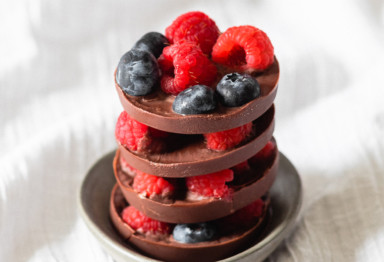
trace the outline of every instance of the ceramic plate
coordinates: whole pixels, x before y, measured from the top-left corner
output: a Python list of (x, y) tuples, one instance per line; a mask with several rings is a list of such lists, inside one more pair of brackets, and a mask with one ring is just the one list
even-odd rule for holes
[[(118, 262), (129, 261), (159, 261), (147, 257), (139, 253), (122, 240), (113, 226), (109, 218), (109, 205), (110, 193), (112, 188), (116, 182), (114, 176), (112, 166), (112, 162), (115, 152), (111, 152), (98, 160), (85, 177), (79, 192), (79, 206), (80, 212), (85, 222), (90, 230), (99, 241), (105, 250)], [(280, 165), (276, 179), (270, 191), (271, 197), (271, 216), (263, 237), (256, 244), (240, 253), (225, 259), (221, 262), (238, 261), (250, 261), (255, 262), (262, 261), (269, 256), (284, 238), (289, 234), (295, 223), (301, 206), (302, 194), (302, 190), (300, 178), (296, 170), (289, 160), (280, 152)]]

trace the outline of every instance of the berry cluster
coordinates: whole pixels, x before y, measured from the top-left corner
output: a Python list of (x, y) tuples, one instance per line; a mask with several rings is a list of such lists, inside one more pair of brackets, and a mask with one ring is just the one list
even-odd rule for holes
[[(274, 49), (267, 35), (259, 29), (252, 26), (244, 26), (232, 27), (221, 33), (214, 21), (202, 12), (196, 11), (180, 15), (165, 31), (165, 36), (156, 32), (147, 33), (121, 58), (116, 71), (116, 82), (127, 95), (138, 96), (147, 95), (159, 87), (166, 93), (178, 96), (174, 102), (173, 109), (176, 113), (184, 115), (207, 113), (213, 111), (218, 103), (216, 99), (223, 105), (229, 107), (235, 107), (240, 106), (260, 96), (260, 88), (256, 79), (248, 74), (266, 69), (274, 62)], [(212, 89), (216, 95), (212, 96), (211, 92), (202, 89)], [(225, 75), (220, 79), (221, 72), (227, 72), (231, 72)], [(182, 91), (192, 88), (187, 95), (182, 92)], [(197, 84), (200, 88), (194, 88)]]
[[(252, 26), (244, 26), (232, 27), (221, 33), (214, 21), (202, 12), (194, 11), (181, 15), (166, 28), (165, 35), (155, 32), (148, 33), (141, 37), (129, 51), (121, 58), (116, 71), (116, 81), (125, 94), (133, 96), (140, 96), (148, 94), (159, 88), (165, 93), (176, 95), (172, 107), (173, 111), (181, 115), (202, 114), (214, 111), (219, 104), (226, 107), (235, 107), (243, 105), (260, 96), (261, 92), (259, 84), (255, 78), (247, 73), (266, 69), (274, 62), (274, 52), (273, 47), (267, 35), (259, 29)], [(163, 152), (166, 148), (162, 138), (156, 138), (150, 128), (132, 119), (128, 115), (120, 116), (116, 129), (116, 137), (120, 143), (132, 151), (141, 152)], [(252, 123), (229, 130), (204, 135), (209, 149), (220, 151), (231, 149), (247, 139), (252, 131)], [(231, 72), (221, 77), (222, 72)]]

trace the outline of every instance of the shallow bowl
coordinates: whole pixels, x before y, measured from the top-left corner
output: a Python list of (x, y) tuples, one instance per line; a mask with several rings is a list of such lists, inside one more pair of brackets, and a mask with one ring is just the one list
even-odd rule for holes
[[(109, 216), (109, 203), (111, 191), (116, 182), (113, 171), (112, 164), (115, 152), (113, 151), (98, 160), (90, 170), (84, 179), (79, 192), (78, 202), (80, 213), (88, 227), (93, 234), (99, 241), (102, 247), (118, 262), (134, 261), (145, 262), (158, 260), (148, 257), (140, 253), (124, 241), (119, 235), (113, 226)], [(246, 262), (244, 261), (261, 262), (266, 258), (275, 250), (282, 240), (289, 235), (296, 221), (301, 206), (302, 198), (302, 188), (299, 175), (290, 161), (280, 152), (280, 163), (275, 182), (270, 190), (271, 202), (271, 216), (263, 235), (259, 241), (249, 248), (239, 253), (219, 261), (223, 262), (238, 261)]]

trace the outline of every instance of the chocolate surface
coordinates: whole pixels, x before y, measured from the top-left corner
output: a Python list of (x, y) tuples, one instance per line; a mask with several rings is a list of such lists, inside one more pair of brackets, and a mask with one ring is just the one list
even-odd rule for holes
[(166, 153), (159, 153), (140, 155), (130, 151), (121, 145), (119, 146), (120, 152), (124, 159), (132, 166), (146, 173), (164, 177), (185, 177), (206, 174), (226, 169), (246, 160), (251, 157), (263, 147), (272, 137), (274, 126), (274, 105), (266, 112), (253, 122), (253, 137), (246, 143), (226, 151), (215, 151), (207, 149), (203, 137), (176, 150)]
[(172, 106), (175, 96), (166, 94), (159, 88), (154, 92), (148, 95), (142, 96), (135, 96), (125, 95), (116, 82), (115, 83), (116, 88), (119, 98), (124, 109), (128, 114), (138, 121), (154, 128), (174, 133), (189, 134), (199, 134), (215, 132), (231, 129), (255, 120), (270, 108), (274, 100), (276, 95), (279, 76), (279, 64), (275, 57), (275, 62), (261, 74), (254, 76), (260, 84), (261, 96), (240, 107), (226, 107), (219, 105), (215, 111), (209, 114), (191, 115), (179, 115), (172, 110)]
[(146, 254), (158, 259), (169, 261), (178, 261), (182, 258), (183, 261), (215, 261), (232, 255), (245, 249), (256, 241), (266, 219), (269, 200), (266, 203), (262, 217), (250, 228), (241, 232), (237, 232), (231, 235), (223, 236), (217, 240), (208, 242), (204, 242), (192, 244), (185, 244), (176, 242), (170, 237), (165, 240), (156, 240), (150, 237), (147, 237), (136, 232), (124, 222), (120, 216), (120, 213), (127, 204), (123, 198), (119, 188), (116, 184), (112, 191), (110, 201), (110, 217), (112, 222), (119, 233), (125, 239), (131, 244)]
[(151, 218), (171, 223), (192, 223), (203, 222), (220, 218), (228, 215), (251, 203), (265, 194), (273, 184), (278, 170), (279, 156), (276, 151), (275, 157), (269, 167), (265, 167), (264, 170), (257, 172), (256, 169), (252, 169), (255, 178), (248, 181), (244, 184), (230, 187), (234, 190), (232, 197), (227, 199), (209, 198), (196, 201), (186, 200), (184, 196), (182, 199), (176, 199), (172, 202), (166, 201), (156, 201), (140, 195), (134, 191), (130, 184), (129, 180), (132, 180), (129, 175), (125, 174), (121, 169), (119, 158), (119, 152), (117, 151), (113, 164), (114, 174), (122, 192), (126, 200), (131, 204)]

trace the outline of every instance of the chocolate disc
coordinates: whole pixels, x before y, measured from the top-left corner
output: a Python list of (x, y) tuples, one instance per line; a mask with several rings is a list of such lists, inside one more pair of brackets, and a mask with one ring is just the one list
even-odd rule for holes
[(261, 95), (257, 98), (239, 107), (227, 107), (220, 105), (213, 112), (208, 114), (182, 115), (176, 113), (172, 110), (172, 106), (175, 96), (164, 93), (159, 87), (154, 93), (143, 96), (134, 96), (126, 95), (115, 81), (116, 88), (119, 98), (124, 109), (129, 115), (138, 121), (154, 128), (174, 133), (189, 134), (199, 134), (215, 132), (231, 129), (253, 121), (267, 111), (272, 105), (276, 95), (279, 76), (279, 65), (276, 57), (273, 64), (259, 75), (254, 76), (260, 85), (261, 91)]
[(266, 112), (253, 122), (253, 136), (246, 143), (229, 150), (223, 151), (214, 151), (207, 148), (203, 136), (197, 137), (193, 136), (191, 141), (177, 149), (167, 153), (137, 154), (120, 145), (119, 147), (121, 155), (131, 166), (144, 172), (150, 174), (163, 177), (185, 177), (206, 174), (229, 168), (252, 157), (255, 153), (262, 149), (271, 138), (274, 130), (274, 105)]
[(166, 261), (178, 261), (182, 258), (183, 261), (215, 261), (235, 254), (245, 249), (254, 243), (261, 234), (268, 213), (269, 199), (265, 203), (263, 213), (256, 223), (252, 227), (239, 232), (221, 237), (217, 240), (192, 244), (186, 244), (177, 242), (170, 236), (163, 240), (155, 238), (135, 232), (128, 224), (124, 223), (120, 215), (122, 211), (127, 205), (122, 195), (119, 187), (116, 184), (111, 193), (110, 206), (110, 216), (113, 224), (122, 237), (127, 240), (131, 244), (146, 254), (158, 259)]
[(266, 167), (262, 170), (251, 169), (251, 175), (256, 179), (251, 179), (244, 184), (233, 187), (234, 191), (230, 198), (211, 198), (194, 201), (182, 199), (177, 199), (171, 202), (170, 201), (152, 200), (135, 192), (131, 186), (132, 178), (121, 170), (119, 158), (119, 153), (117, 150), (113, 165), (114, 173), (117, 181), (124, 196), (127, 201), (148, 216), (154, 219), (170, 223), (194, 223), (203, 222), (220, 218), (229, 215), (251, 203), (264, 195), (272, 185), (275, 179), (277, 172), (279, 159), (279, 155), (276, 149), (276, 154), (271, 165)]

